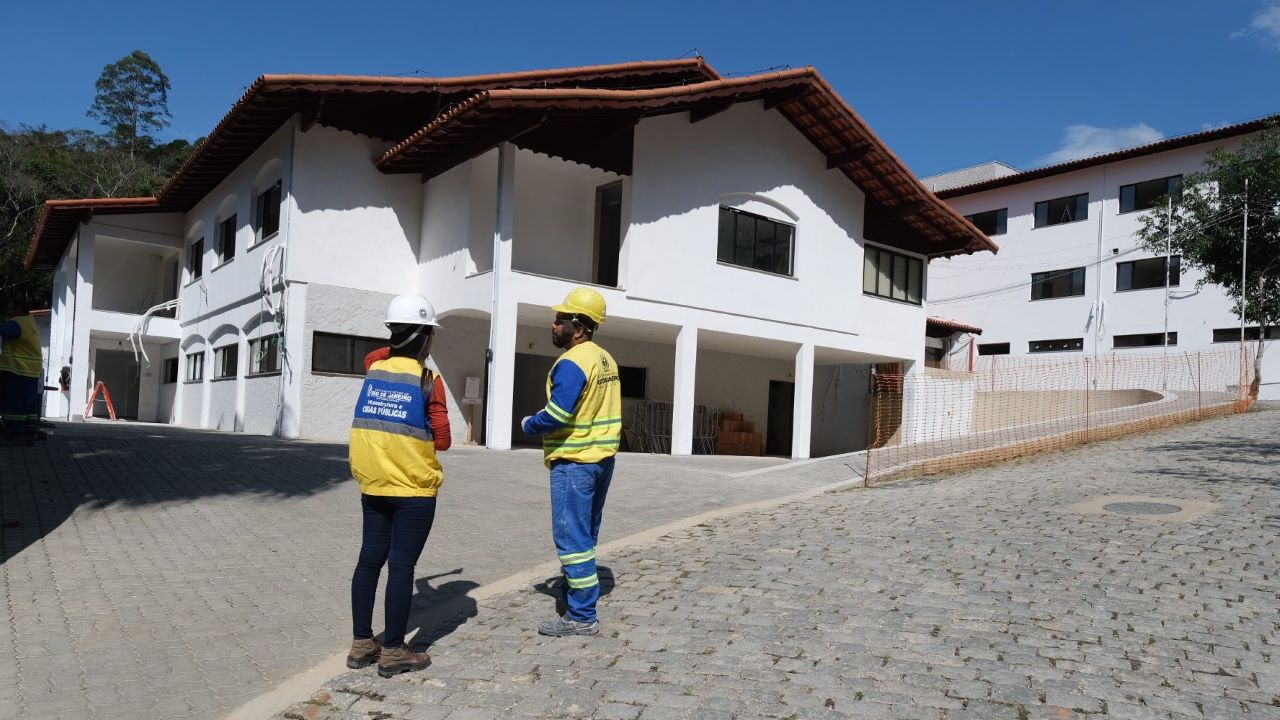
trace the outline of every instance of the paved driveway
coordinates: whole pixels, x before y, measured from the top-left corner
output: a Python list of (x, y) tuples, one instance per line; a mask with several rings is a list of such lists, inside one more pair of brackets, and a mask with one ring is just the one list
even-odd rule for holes
[[(32, 449), (0, 447), (0, 583), (7, 622), (0, 623), (0, 657), (16, 660), (0, 663), (0, 718), (217, 717), (346, 646), (349, 636), (349, 578), (359, 543), (358, 495), (348, 475), (344, 445), (302, 442), (138, 424), (62, 424), (48, 441)], [(537, 451), (494, 452), (457, 447), (444, 456), (447, 476), (435, 527), (420, 564), (417, 604), (472, 615), (465, 594), (481, 585), (554, 558), (550, 542), (545, 470)], [(619, 537), (709, 509), (783, 495), (824, 482), (821, 472), (732, 476), (781, 463), (772, 459), (625, 455), (619, 461), (604, 524), (604, 538)]]
[(465, 623), (438, 634), (432, 667), (384, 681), (370, 668), (337, 676), (309, 701), (280, 712), (283, 718), (447, 720), (510, 718), (851, 718), (985, 719), (1076, 718), (1280, 718), (1280, 405), (930, 481), (910, 481), (877, 489), (826, 494), (701, 523), (632, 548), (604, 553), (616, 582), (602, 602), (603, 634), (596, 638), (546, 639), (533, 633), (530, 621), (550, 613), (550, 599), (530, 587), (484, 599)]

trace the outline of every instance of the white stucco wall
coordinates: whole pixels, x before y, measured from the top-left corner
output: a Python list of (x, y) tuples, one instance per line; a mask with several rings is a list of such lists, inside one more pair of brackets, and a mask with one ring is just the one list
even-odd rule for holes
[(814, 457), (850, 452), (865, 449), (867, 442), (867, 428), (868, 394), (870, 365), (845, 364), (832, 366), (819, 366), (815, 368), (811, 447)]
[[(1029, 340), (1083, 337), (1084, 351), (1051, 355), (1055, 357), (1115, 353), (1120, 355), (1163, 354), (1163, 347), (1114, 349), (1115, 335), (1163, 332), (1165, 289), (1116, 291), (1117, 263), (1159, 256), (1136, 247), (1142, 217), (1155, 210), (1119, 213), (1119, 188), (1124, 185), (1201, 170), (1207, 143), (1112, 163), (946, 200), (963, 215), (1008, 207), (1007, 234), (992, 237), (1002, 248), (998, 255), (959, 256), (930, 263), (929, 313), (983, 327), (980, 344), (1009, 342), (1012, 355), (1027, 355)], [(1213, 329), (1240, 326), (1222, 289), (1208, 285), (1193, 295), (1202, 273), (1183, 263), (1180, 284), (1171, 288), (1168, 330), (1178, 333), (1177, 345), (1169, 349), (1177, 354), (1224, 347), (1212, 342)], [(1030, 301), (1031, 273), (1067, 269), (1086, 265), (1085, 296)], [(1034, 229), (1035, 202), (1089, 192), (1089, 217), (1084, 221)], [(1269, 352), (1265, 360), (1263, 398), (1280, 398), (1280, 353)], [(993, 287), (1020, 284), (1016, 290), (990, 297), (946, 301)], [(1224, 148), (1239, 145), (1237, 139), (1223, 143)]]
[(588, 283), (593, 281), (596, 189), (600, 186), (620, 180), (621, 176), (521, 149), (515, 158), (515, 205), (514, 226), (516, 241), (513, 246), (512, 268)]
[(93, 307), (97, 309), (140, 314), (155, 305), (175, 297), (173, 274), (180, 253), (175, 249), (133, 242), (123, 242), (99, 235), (95, 263), (95, 276), (97, 280), (93, 297)]

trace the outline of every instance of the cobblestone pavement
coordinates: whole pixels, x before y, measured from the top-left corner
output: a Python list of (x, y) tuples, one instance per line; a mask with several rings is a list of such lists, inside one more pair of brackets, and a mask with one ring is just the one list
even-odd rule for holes
[[(358, 496), (348, 474), (345, 445), (302, 442), (138, 424), (61, 424), (50, 440), (33, 448), (0, 447), (0, 586), (4, 615), (0, 633), (0, 662), (0, 718), (215, 718), (346, 647), (350, 636), (349, 579), (359, 544)], [(435, 607), (474, 615), (468, 591), (555, 557), (550, 540), (546, 474), (539, 451), (492, 452), (459, 446), (444, 456), (447, 476), (435, 527), (419, 566), (418, 602), (428, 623)], [(790, 478), (767, 474), (735, 479), (731, 475), (780, 463), (772, 459), (627, 455), (620, 460), (606, 515), (605, 537), (619, 537), (711, 509), (788, 494), (819, 484), (820, 478)]]
[[(532, 625), (553, 611), (550, 598), (531, 589), (494, 596), (437, 639), (430, 668), (383, 681), (371, 668), (339, 675), (307, 701), (280, 711), (275, 720), (438, 719), (592, 717), (652, 720), (664, 718), (1280, 718), (1280, 442), (1280, 407), (1272, 403), (1248, 414), (1193, 424), (929, 481), (919, 479), (871, 490), (833, 493), (715, 520), (601, 557), (617, 583), (602, 601), (603, 634), (595, 638), (541, 639)], [(1189, 510), (1177, 515), (1128, 516), (1078, 509), (1078, 504), (1120, 494), (1161, 499)]]

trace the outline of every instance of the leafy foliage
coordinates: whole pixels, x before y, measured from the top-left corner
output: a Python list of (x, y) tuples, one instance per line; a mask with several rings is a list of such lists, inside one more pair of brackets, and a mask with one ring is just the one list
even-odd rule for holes
[[(1168, 212), (1156, 210), (1147, 215), (1138, 234), (1146, 249), (1163, 256), (1167, 237), (1173, 253), (1183, 256), (1183, 262), (1204, 271), (1200, 285), (1211, 283), (1222, 287), (1233, 301), (1233, 311), (1247, 322), (1265, 328), (1280, 322), (1280, 129), (1274, 125), (1244, 140), (1238, 149), (1215, 148), (1206, 155), (1205, 170), (1184, 176), (1181, 195), (1172, 208), (1172, 229)], [(1255, 395), (1261, 380), (1261, 358), (1266, 349), (1265, 332), (1259, 334), (1253, 391)], [(1247, 277), (1241, 278), (1241, 267), (1246, 206), (1248, 222)], [(1156, 204), (1168, 206), (1168, 197)]]
[(169, 117), (166, 101), (169, 81), (145, 53), (137, 51), (106, 68), (97, 84), (99, 94), (89, 115), (101, 118), (110, 131), (105, 135), (82, 129), (62, 130), (25, 126), (14, 129), (0, 123), (0, 305), (13, 298), (32, 308), (49, 307), (51, 290), (51, 273), (26, 271), (23, 264), (42, 204), (48, 199), (67, 198), (150, 196), (157, 192), (191, 152), (193, 145), (184, 139), (162, 144), (146, 133), (163, 128)]

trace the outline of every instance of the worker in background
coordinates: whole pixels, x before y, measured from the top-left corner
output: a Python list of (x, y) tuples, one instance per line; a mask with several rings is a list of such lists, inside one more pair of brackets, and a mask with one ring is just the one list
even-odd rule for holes
[(611, 355), (592, 340), (606, 316), (605, 299), (596, 291), (582, 286), (571, 291), (562, 303), (553, 307), (556, 314), (551, 328), (553, 345), (565, 350), (548, 374), (546, 406), (536, 414), (521, 421), (524, 433), (544, 436), (544, 461), (549, 469), (552, 516), (552, 534), (562, 568), (562, 589), (567, 610), (561, 617), (541, 622), (537, 631), (548, 636), (594, 635), (600, 632), (596, 609), (601, 590), (596, 565), (596, 550), (603, 511), (621, 435), (621, 402), (618, 369)]
[[(390, 302), (386, 322), (391, 335), (389, 356), (371, 365), (356, 403), (350, 435), (350, 467), (360, 489), (363, 518), (363, 541), (352, 581), (353, 643), (347, 659), (347, 667), (358, 668), (378, 662), (378, 674), (385, 677), (425, 668), (431, 663), (428, 653), (412, 651), (405, 642), (416, 564), (433, 524), (437, 493), (444, 476), (436, 455), (452, 444), (441, 378), (425, 368), (438, 322), (431, 302), (419, 295), (402, 295)], [(378, 580), (384, 563), (389, 569), (384, 597), (385, 623), (382, 643), (373, 636), (372, 619)]]
[(12, 444), (31, 445), (41, 434), (39, 427), (39, 401), (42, 384), (43, 357), (35, 318), (17, 300), (10, 300), (5, 309), (7, 320), (0, 325), (0, 409), (7, 438)]

